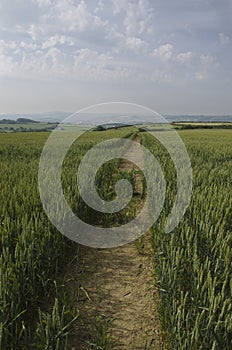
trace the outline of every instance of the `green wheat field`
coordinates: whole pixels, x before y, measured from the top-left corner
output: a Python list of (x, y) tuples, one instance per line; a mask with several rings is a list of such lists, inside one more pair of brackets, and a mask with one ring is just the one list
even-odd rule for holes
[[(159, 303), (158, 307), (167, 349), (205, 350), (206, 349), (231, 350), (232, 328), (232, 251), (232, 130), (220, 129), (178, 131), (187, 148), (193, 169), (193, 190), (190, 204), (183, 219), (172, 233), (164, 233), (165, 220), (172, 209), (175, 193), (175, 170), (169, 156), (163, 147), (148, 133), (139, 130), (134, 127), (126, 127), (117, 130), (91, 131), (84, 134), (80, 141), (72, 146), (65, 159), (62, 180), (64, 192), (68, 202), (74, 211), (84, 220), (90, 219), (97, 225), (107, 225), (111, 222), (115, 223), (116, 218), (108, 215), (99, 215), (85, 205), (76, 190), (76, 175), (78, 164), (86, 152), (95, 144), (106, 139), (120, 137), (133, 138), (139, 134), (141, 142), (155, 155), (161, 166), (167, 182), (167, 192), (163, 210), (157, 222), (152, 229), (152, 240), (154, 267), (154, 275), (159, 293)], [(38, 187), (38, 170), (40, 155), (50, 132), (31, 132), (17, 133), (0, 133), (0, 253), (0, 349), (51, 349), (60, 350), (71, 349), (68, 345), (75, 324), (79, 316), (78, 303), (79, 289), (70, 297), (65, 269), (69, 262), (79, 258), (79, 246), (59, 233), (51, 223), (43, 210)], [(113, 184), (121, 176), (117, 171), (119, 159), (107, 163), (99, 171), (96, 178), (96, 185), (102, 198), (110, 200), (114, 197)], [(133, 204), (125, 216), (128, 221), (134, 215)], [(127, 175), (133, 182), (133, 172)], [(106, 349), (103, 344), (94, 349)], [(121, 214), (120, 221), (124, 220)]]

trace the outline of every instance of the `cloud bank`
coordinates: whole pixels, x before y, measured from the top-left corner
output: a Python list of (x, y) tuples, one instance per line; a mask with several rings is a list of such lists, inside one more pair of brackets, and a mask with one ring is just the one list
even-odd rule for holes
[[(4, 100), (2, 104), (7, 110), (11, 91), (15, 92), (21, 83), (26, 90), (30, 86), (37, 91), (37, 102), (42, 101), (43, 93), (38, 93), (39, 86), (61, 84), (63, 88), (64, 109), (71, 100), (70, 87), (78, 89), (83, 85), (82, 95), (84, 103), (100, 102), (106, 98), (123, 100), (127, 98), (134, 102), (149, 104), (153, 89), (154, 95), (159, 94), (159, 101), (166, 99), (165, 89), (175, 89), (174, 96), (179, 90), (179, 97), (171, 102), (174, 114), (179, 108), (181, 90), (189, 88), (189, 97), (198, 87), (208, 89), (214, 83), (231, 90), (231, 29), (228, 13), (231, 9), (230, 1), (222, 0), (219, 6), (216, 1), (199, 0), (186, 2), (175, 0), (171, 2), (158, 0), (154, 1), (144, 0), (133, 1), (121, 0), (108, 1), (44, 0), (2, 0), (0, 6), (1, 21), (0, 36), (0, 78), (2, 83), (9, 87), (3, 91)], [(46, 109), (54, 106), (54, 100), (51, 95), (52, 105), (46, 102), (40, 109)], [(37, 109), (39, 104), (34, 101), (29, 108)], [(120, 88), (124, 85), (123, 93), (120, 99)], [(135, 91), (127, 92), (133, 85)], [(226, 110), (232, 105), (227, 101)], [(213, 96), (216, 92), (215, 87), (211, 92)], [(189, 103), (189, 113), (193, 104)], [(60, 87), (58, 96), (63, 92)], [(162, 101), (161, 108), (166, 110)], [(75, 107), (73, 102), (69, 109)], [(81, 104), (78, 100), (76, 108)], [(202, 105), (202, 110), (207, 107)], [(22, 97), (22, 92), (18, 94)], [(99, 94), (100, 89), (103, 93)]]

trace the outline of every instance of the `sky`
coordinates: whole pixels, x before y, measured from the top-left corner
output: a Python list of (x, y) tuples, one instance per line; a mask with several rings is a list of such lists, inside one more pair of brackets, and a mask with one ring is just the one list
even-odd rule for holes
[(70, 0), (0, 0), (0, 113), (33, 113), (49, 111), (74, 111), (93, 104), (114, 101), (137, 103), (153, 109), (162, 114), (232, 114), (232, 0)]

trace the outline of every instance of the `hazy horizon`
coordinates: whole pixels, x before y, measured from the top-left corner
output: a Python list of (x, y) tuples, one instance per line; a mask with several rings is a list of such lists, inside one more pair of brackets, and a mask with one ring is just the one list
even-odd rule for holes
[[(39, 111), (41, 112), (36, 111), (28, 112), (1, 112), (0, 114), (0, 118), (3, 116), (16, 116), (18, 115), (19, 117), (24, 115), (27, 116), (31, 115), (34, 116), (38, 115), (45, 116), (50, 114), (53, 115), (58, 114), (58, 115), (62, 114), (67, 115), (71, 115), (77, 113), (78, 113), (78, 111), (74, 112), (72, 111), (58, 110), (60, 111), (50, 110), (46, 110), (44, 111)], [(218, 114), (220, 113), (211, 113), (207, 114), (197, 113), (196, 114), (192, 113), (165, 113), (160, 113), (159, 111), (159, 114), (169, 117), (176, 117), (187, 116), (192, 117), (190, 116), (205, 117), (231, 117), (232, 113)], [(95, 114), (91, 112), (85, 113), (84, 112), (81, 114)]]

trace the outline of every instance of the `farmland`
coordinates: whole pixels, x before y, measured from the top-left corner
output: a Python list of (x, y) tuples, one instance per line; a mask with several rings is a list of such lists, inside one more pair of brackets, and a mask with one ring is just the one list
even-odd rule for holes
[[(165, 234), (162, 228), (164, 219), (170, 209), (168, 202), (166, 204), (162, 219), (153, 229), (153, 240), (155, 256), (155, 269), (160, 292), (161, 304), (164, 326), (167, 331), (168, 342), (171, 349), (229, 349), (232, 329), (231, 308), (231, 294), (232, 290), (231, 279), (232, 268), (231, 261), (231, 226), (232, 222), (231, 211), (232, 204), (231, 193), (232, 175), (231, 177), (232, 155), (231, 131), (201, 131), (194, 130), (179, 132), (187, 146), (193, 169), (194, 182), (191, 202), (183, 221), (179, 225), (173, 233)], [(165, 159), (165, 152), (146, 137), (144, 142), (149, 145), (160, 160)], [(169, 185), (169, 192), (174, 191)]]
[[(167, 183), (166, 199), (163, 210), (159, 219), (152, 229), (152, 243), (155, 281), (159, 294), (158, 308), (167, 349), (189, 349), (193, 350), (218, 349), (231, 349), (232, 325), (231, 313), (232, 273), (231, 259), (232, 203), (231, 196), (232, 174), (232, 130), (182, 130), (178, 132), (185, 143), (191, 160), (193, 171), (193, 191), (190, 205), (182, 221), (172, 233), (164, 233), (165, 220), (171, 209), (175, 195), (175, 187), (172, 180), (175, 176), (174, 167), (166, 150), (149, 134), (129, 127), (117, 130), (95, 131), (86, 133), (78, 144), (73, 146), (64, 162), (63, 185), (68, 204), (85, 220), (91, 219), (97, 225), (104, 225), (115, 222), (115, 216), (100, 216), (86, 206), (75, 191), (77, 166), (84, 155), (94, 144), (109, 138), (121, 137), (134, 138), (138, 133), (141, 143), (145, 146), (156, 156), (164, 172)], [(0, 133), (0, 193), (1, 197), (0, 218), (1, 275), (0, 280), (0, 349), (71, 349), (72, 337), (78, 335), (79, 303), (81, 292), (88, 296), (81, 288), (70, 291), (71, 282), (68, 272), (70, 266), (82, 264), (80, 248), (77, 244), (70, 241), (54, 228), (43, 210), (38, 191), (37, 175), (40, 155), (49, 133), (27, 132), (23, 133)], [(103, 198), (111, 199), (115, 196), (112, 191), (114, 178), (111, 174), (117, 173), (119, 160), (106, 163), (97, 175), (96, 183)], [(95, 349), (107, 349), (107, 345), (101, 338)], [(78, 286), (79, 274), (75, 278)], [(133, 180), (133, 176), (129, 173), (128, 178)], [(104, 329), (99, 331), (104, 337)], [(131, 211), (127, 220), (133, 216)], [(85, 274), (85, 267), (81, 273)]]

